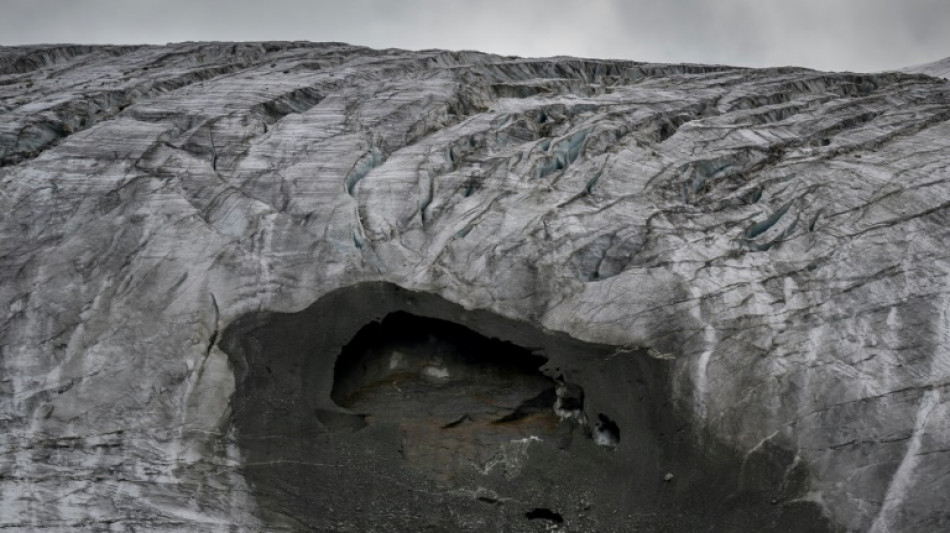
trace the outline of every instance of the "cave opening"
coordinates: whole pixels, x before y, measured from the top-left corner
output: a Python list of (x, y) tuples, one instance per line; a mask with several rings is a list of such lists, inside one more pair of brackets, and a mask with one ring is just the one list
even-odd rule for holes
[(233, 437), (240, 449), (241, 465), (262, 524), (276, 529), (331, 531), (377, 530), (382, 523), (392, 530), (473, 531), (504, 530), (516, 522), (538, 532), (557, 522), (579, 531), (695, 530), (714, 525), (722, 530), (825, 531), (827, 525), (816, 506), (800, 499), (807, 487), (807, 472), (779, 448), (761, 447), (754, 462), (712, 439), (695, 440), (690, 418), (673, 402), (671, 362), (650, 357), (645, 350), (589, 343), (487, 310), (470, 310), (435, 295), (376, 282), (356, 284), (328, 293), (305, 309), (288, 313), (261, 311), (242, 315), (226, 327), (219, 341), (233, 370), (235, 390), (231, 400)]
[(417, 382), (425, 383), (430, 388), (437, 384), (491, 384), (499, 380), (530, 389), (534, 386), (547, 385), (553, 391), (554, 383), (539, 370), (548, 359), (513, 343), (483, 336), (463, 326), (448, 321), (424, 317), (398, 311), (366, 325), (344, 346), (336, 360), (331, 398), (342, 407), (350, 408), (361, 402), (361, 396), (384, 383)]
[(563, 517), (558, 513), (546, 508), (536, 508), (525, 513), (526, 518), (530, 520), (547, 520), (559, 524), (564, 522)]
[[(331, 398), (338, 406), (359, 416), (365, 422), (351, 431), (368, 428), (377, 433), (388, 433), (398, 436), (401, 455), (413, 469), (441, 481), (465, 477), (472, 469), (491, 469), (498, 450), (511, 442), (525, 442), (563, 439), (570, 428), (561, 426), (562, 421), (554, 409), (558, 399), (557, 382), (540, 371), (547, 359), (528, 348), (482, 335), (456, 323), (397, 311), (366, 325), (344, 346), (336, 360)], [(580, 411), (582, 404), (573, 406)]]

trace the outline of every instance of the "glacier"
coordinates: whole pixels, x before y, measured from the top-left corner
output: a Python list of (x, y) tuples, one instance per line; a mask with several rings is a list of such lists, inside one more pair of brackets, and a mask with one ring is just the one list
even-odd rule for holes
[[(13, 531), (507, 530), (644, 531), (946, 531), (950, 526), (950, 261), (950, 90), (945, 61), (903, 72), (831, 73), (793, 67), (763, 69), (553, 57), (519, 58), (464, 51), (372, 49), (340, 43), (262, 42), (133, 46), (55, 45), (0, 48), (0, 527)], [(344, 375), (338, 363), (366, 327), (400, 346), (366, 343), (362, 371)], [(356, 389), (382, 383), (345, 407), (333, 395), (335, 379)], [(509, 355), (473, 364), (467, 346)], [(475, 403), (480, 386), (493, 401)]]

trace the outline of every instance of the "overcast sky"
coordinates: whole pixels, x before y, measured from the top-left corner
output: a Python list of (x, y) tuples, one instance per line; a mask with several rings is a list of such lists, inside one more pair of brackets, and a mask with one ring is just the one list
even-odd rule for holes
[(162, 43), (192, 40), (287, 40), (340, 41), (373, 47), (469, 49), (524, 56), (566, 55), (662, 62), (690, 62), (758, 66), (796, 65), (828, 70), (878, 71), (929, 62), (950, 56), (950, 0), (413, 0), (231, 0), (227, 1), (177, 0), (0, 0), (0, 44), (61, 43)]

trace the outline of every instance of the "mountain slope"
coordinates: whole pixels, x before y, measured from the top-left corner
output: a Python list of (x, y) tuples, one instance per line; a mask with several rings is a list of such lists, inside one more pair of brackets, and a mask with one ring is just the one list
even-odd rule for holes
[(950, 78), (950, 58), (947, 58), (933, 62), (902, 69), (904, 72), (913, 73), (919, 73), (926, 74), (931, 76), (945, 78), (945, 79)]

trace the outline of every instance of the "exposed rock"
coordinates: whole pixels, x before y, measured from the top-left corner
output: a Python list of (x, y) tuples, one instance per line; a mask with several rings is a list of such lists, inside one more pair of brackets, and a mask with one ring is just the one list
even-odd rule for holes
[(950, 191), (950, 83), (919, 73), (860, 74), (554, 58), (523, 59), (468, 52), (373, 50), (336, 43), (189, 43), (139, 47), (55, 46), (0, 48), (0, 480), (0, 526), (12, 530), (468, 530), (689, 531), (701, 527), (732, 531), (944, 531), (950, 528), (950, 381), (948, 225)]

